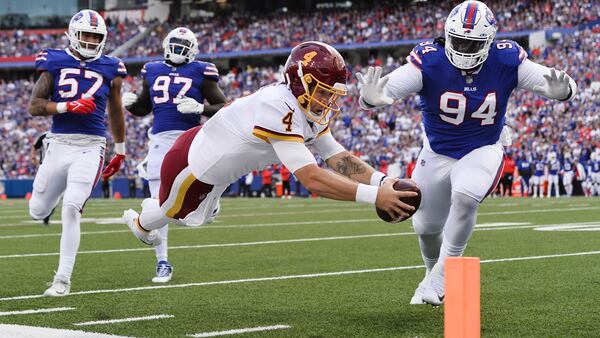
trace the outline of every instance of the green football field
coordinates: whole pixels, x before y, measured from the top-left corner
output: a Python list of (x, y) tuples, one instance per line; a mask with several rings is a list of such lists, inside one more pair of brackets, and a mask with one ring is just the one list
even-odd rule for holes
[[(90, 200), (83, 215), (81, 243), (73, 276), (71, 294), (62, 298), (41, 297), (57, 266), (60, 235), (60, 209), (48, 228), (29, 220), (26, 200), (0, 200), (0, 337), (7, 324), (23, 325), (23, 333), (41, 327), (135, 337), (181, 337), (235, 330), (229, 333), (246, 332), (232, 337), (439, 337), (443, 335), (443, 307), (409, 305), (409, 301), (424, 272), (416, 237), (409, 222), (390, 225), (379, 220), (370, 206), (319, 199), (224, 199), (219, 217), (215, 223), (198, 228), (171, 227), (169, 259), (175, 267), (173, 281), (159, 286), (151, 282), (155, 267), (154, 250), (138, 241), (120, 221), (121, 211), (131, 207), (139, 211), (140, 200)], [(483, 337), (600, 337), (600, 198), (522, 199), (487, 199), (479, 213), (478, 224), (464, 256), (481, 257), (481, 325)]]

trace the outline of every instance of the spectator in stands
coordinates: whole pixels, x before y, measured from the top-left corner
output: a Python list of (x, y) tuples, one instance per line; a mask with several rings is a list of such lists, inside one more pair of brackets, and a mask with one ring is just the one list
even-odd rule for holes
[(261, 173), (262, 180), (262, 184), (261, 193), (266, 197), (272, 197), (273, 172), (271, 167), (266, 167)]

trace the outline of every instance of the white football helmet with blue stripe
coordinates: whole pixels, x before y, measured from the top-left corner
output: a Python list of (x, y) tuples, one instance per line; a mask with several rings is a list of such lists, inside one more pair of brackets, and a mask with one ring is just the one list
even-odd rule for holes
[(448, 17), (445, 24), (445, 51), (449, 60), (455, 67), (465, 70), (472, 69), (483, 63), (487, 58), (489, 54), (489, 50), (494, 39), (497, 29), (495, 17), (489, 8), (483, 3), (479, 1), (465, 1), (454, 8)]
[[(107, 39), (107, 28), (104, 20), (100, 14), (92, 10), (82, 10), (73, 16), (69, 24), (69, 27), (67, 35), (72, 49), (78, 52), (83, 58), (93, 58), (98, 57), (101, 55)], [(81, 34), (85, 32), (100, 35), (99, 43), (90, 42), (83, 40)]]
[(163, 41), (164, 55), (165, 60), (168, 60), (176, 64), (188, 63), (194, 60), (198, 51), (198, 42), (194, 33), (186, 27), (177, 27), (171, 31)]

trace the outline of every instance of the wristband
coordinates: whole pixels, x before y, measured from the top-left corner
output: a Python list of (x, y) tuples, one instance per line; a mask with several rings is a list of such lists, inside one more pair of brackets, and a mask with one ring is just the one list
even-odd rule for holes
[(363, 203), (375, 205), (379, 188), (378, 187), (364, 184), (358, 184), (358, 186), (355, 199), (357, 203)]
[(370, 178), (370, 185), (373, 186), (381, 186), (384, 181), (387, 177), (385, 174), (379, 171), (374, 171)]
[(56, 104), (56, 109), (59, 114), (66, 113), (67, 111), (67, 103), (65, 102), (60, 102)]
[(116, 154), (125, 155), (125, 143), (123, 142), (119, 143), (115, 143), (114, 146), (114, 150)]

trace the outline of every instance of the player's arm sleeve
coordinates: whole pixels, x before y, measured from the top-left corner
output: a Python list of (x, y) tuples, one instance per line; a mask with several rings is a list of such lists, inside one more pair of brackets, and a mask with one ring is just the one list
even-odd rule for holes
[(286, 166), (293, 174), (297, 170), (311, 164), (316, 164), (315, 158), (306, 146), (305, 144), (291, 141), (284, 141), (276, 139), (270, 139), (271, 143), (275, 152), (283, 165)]
[[(528, 59), (524, 59), (522, 63), (518, 66), (518, 88), (533, 91), (534, 86), (538, 85), (543, 86), (546, 82), (544, 75), (550, 74), (551, 68), (542, 65), (534, 62)], [(577, 86), (574, 80), (569, 76), (569, 85), (571, 89), (571, 95), (564, 100), (563, 101), (569, 100), (574, 97), (577, 89)]]
[(313, 146), (320, 157), (326, 160), (346, 150), (342, 145), (337, 142), (330, 132), (328, 132), (329, 128), (320, 133), (313, 145)]
[(41, 72), (46, 71), (49, 69), (48, 52), (47, 50), (43, 50), (38, 54), (37, 55), (35, 59), (35, 67), (38, 72)]
[(300, 114), (304, 119), (304, 114), (295, 112), (282, 100), (270, 100), (268, 101), (263, 101), (261, 107), (261, 111), (256, 114), (257, 115), (252, 132), (254, 136), (259, 138), (268, 143), (272, 140), (289, 141), (293, 142), (304, 143), (303, 131), (300, 119)]
[(128, 75), (126, 67), (122, 60), (118, 59), (117, 58), (117, 63), (116, 76), (126, 77)]
[(214, 81), (217, 82), (219, 81), (219, 73), (217, 68), (215, 64), (210, 63), (206, 63), (203, 68), (202, 73), (202, 75), (206, 78)]
[(388, 74), (389, 80), (385, 87), (386, 94), (396, 100), (401, 99), (412, 93), (416, 93), (421, 91), (423, 85), (421, 69), (419, 67), (417, 61), (410, 61), (413, 60), (417, 60), (412, 55), (414, 50), (408, 58), (409, 62)]

